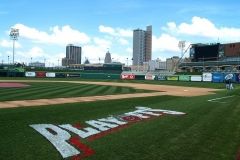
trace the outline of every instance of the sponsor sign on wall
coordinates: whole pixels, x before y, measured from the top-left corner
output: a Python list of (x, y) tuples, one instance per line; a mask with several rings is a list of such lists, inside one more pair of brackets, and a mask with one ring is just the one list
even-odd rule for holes
[(132, 80), (136, 79), (135, 78), (135, 75), (133, 74), (122, 74), (121, 77), (121, 79)]
[(25, 72), (25, 76), (28, 77), (35, 77), (36, 75), (36, 73), (34, 72)]
[(55, 77), (58, 78), (65, 78), (66, 77), (65, 73), (55, 73)]
[(236, 79), (239, 84), (240, 82), (240, 74), (236, 74)]
[(203, 73), (202, 76), (203, 81), (207, 82), (211, 82), (212, 80), (212, 73)]
[(191, 77), (191, 81), (202, 81), (202, 76), (200, 75), (192, 75)]
[(222, 73), (213, 73), (212, 76), (212, 82), (224, 82), (224, 74)]
[(46, 77), (53, 78), (55, 77), (55, 73), (51, 72), (47, 72), (46, 75)]
[(155, 79), (155, 75), (150, 74), (146, 74), (145, 76), (145, 80), (154, 80)]
[(167, 80), (172, 81), (178, 81), (178, 76), (167, 76)]
[(36, 72), (36, 77), (38, 78), (42, 78), (46, 77), (46, 72)]
[(180, 75), (179, 77), (179, 81), (190, 81), (190, 76), (188, 75)]
[(29, 125), (49, 141), (53, 145), (63, 158), (68, 158), (72, 157), (74, 159), (82, 159), (83, 157), (87, 157), (92, 155), (96, 152), (92, 149), (83, 143), (82, 144), (82, 139), (90, 142), (94, 140), (102, 137), (115, 131), (115, 132), (127, 127), (132, 124), (156, 117), (159, 117), (163, 115), (173, 115), (178, 116), (185, 115), (185, 113), (181, 112), (166, 110), (158, 109), (154, 109), (146, 107), (142, 107), (138, 106), (135, 111), (129, 112), (119, 115), (115, 116), (111, 116), (95, 120), (89, 120), (84, 122), (86, 123), (82, 125), (80, 124), (64, 124), (60, 125), (52, 124), (35, 124)]
[(72, 73), (71, 74), (67, 74), (67, 77), (80, 77), (80, 74), (74, 73), (76, 74)]
[(166, 76), (160, 75), (158, 76), (158, 80), (166, 80)]

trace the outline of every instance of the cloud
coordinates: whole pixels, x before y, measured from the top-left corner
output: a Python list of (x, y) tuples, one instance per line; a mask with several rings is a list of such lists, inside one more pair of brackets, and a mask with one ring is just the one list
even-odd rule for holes
[(167, 34), (163, 34), (159, 37), (153, 36), (152, 39), (152, 48), (153, 52), (157, 52), (158, 51), (163, 52), (165, 51), (178, 52), (179, 50), (178, 46), (179, 40), (176, 38)]
[(133, 31), (128, 29), (116, 28), (114, 30), (114, 28), (102, 25), (100, 25), (99, 28), (99, 32), (104, 33), (106, 33), (112, 36), (116, 36), (120, 37), (131, 38), (133, 35)]
[(35, 28), (29, 27), (25, 25), (21, 24), (17, 24), (12, 27), (20, 29), (19, 30), (20, 38), (22, 37), (33, 41), (36, 43), (52, 44), (63, 45), (65, 46), (70, 43), (77, 44), (85, 44), (89, 42), (90, 42), (90, 37), (84, 33), (81, 32), (77, 30), (71, 28), (71, 26), (67, 25), (61, 27), (57, 26), (56, 26), (50, 28), (50, 33), (44, 32), (45, 31), (41, 31)]
[(85, 57), (89, 59), (90, 63), (99, 63), (99, 59), (100, 57), (100, 62), (103, 63), (104, 61), (105, 55), (107, 50), (105, 50), (107, 49), (100, 46), (92, 45), (85, 45), (84, 47), (83, 45), (82, 52), (82, 63), (84, 62), (85, 58)]
[(44, 63), (44, 61), (46, 62), (46, 66), (56, 66), (61, 63), (62, 58), (65, 57), (65, 53), (52, 53), (51, 56), (48, 52), (47, 54), (44, 49), (40, 47), (36, 46), (35, 46), (25, 51), (20, 51), (16, 52), (16, 55), (15, 60), (18, 62), (23, 62), (27, 64), (31, 62), (40, 62)]
[(129, 45), (129, 41), (123, 38), (119, 38), (119, 43), (122, 45)]
[(101, 48), (105, 48), (105, 50), (106, 50), (111, 47), (112, 43), (112, 42), (105, 39), (100, 38), (96, 37), (94, 39), (94, 43)]
[[(126, 50), (127, 53), (132, 54), (133, 50), (133, 48), (128, 47)], [(131, 54), (131, 56), (132, 56), (132, 55)]]
[[(0, 46), (6, 48), (12, 48), (13, 46), (13, 42), (9, 40), (0, 40)], [(15, 48), (21, 48), (21, 47), (20, 43), (16, 41), (15, 44)]]
[(191, 23), (186, 23), (184, 22), (178, 25), (174, 22), (171, 22), (167, 23), (167, 26), (162, 28), (164, 31), (168, 31), (174, 34), (175, 33), (176, 35), (176, 33), (181, 35), (196, 36), (207, 38), (210, 38), (215, 40), (219, 38), (222, 41), (239, 41), (240, 39), (240, 28), (228, 27), (218, 27), (212, 22), (206, 18), (202, 18), (196, 16), (192, 18)]
[(35, 59), (34, 61), (36, 61), (37, 58), (39, 62), (40, 57), (41, 58), (43, 59), (43, 57), (49, 55), (47, 54), (46, 54), (42, 48), (35, 46), (26, 51), (20, 51), (16, 52), (16, 57), (20, 57), (19, 60), (21, 61), (25, 61), (30, 62), (31, 60), (32, 59), (30, 58)]

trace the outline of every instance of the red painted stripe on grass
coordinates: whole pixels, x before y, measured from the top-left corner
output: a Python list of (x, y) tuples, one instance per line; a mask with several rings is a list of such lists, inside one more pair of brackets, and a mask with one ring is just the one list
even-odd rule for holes
[(78, 123), (77, 123), (73, 125), (72, 126), (78, 129), (80, 129), (84, 128), (82, 124)]
[(75, 147), (79, 149), (81, 153), (78, 155), (72, 157), (72, 160), (80, 160), (84, 158), (88, 157), (96, 153), (95, 152), (95, 151), (86, 145), (81, 142), (79, 138), (80, 137), (74, 137), (70, 138), (70, 143), (74, 145)]

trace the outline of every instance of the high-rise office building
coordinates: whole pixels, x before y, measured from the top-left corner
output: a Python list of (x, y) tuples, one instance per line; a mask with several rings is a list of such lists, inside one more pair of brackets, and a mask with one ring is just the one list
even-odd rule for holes
[(80, 46), (75, 46), (71, 44), (69, 44), (68, 46), (67, 44), (66, 51), (66, 57), (62, 59), (62, 62), (63, 66), (68, 66), (72, 64), (81, 64), (81, 50), (82, 50)]
[(141, 29), (137, 29), (133, 31), (133, 65), (143, 65), (143, 62), (147, 62), (151, 60), (152, 58), (152, 26), (147, 26), (147, 27), (146, 31)]

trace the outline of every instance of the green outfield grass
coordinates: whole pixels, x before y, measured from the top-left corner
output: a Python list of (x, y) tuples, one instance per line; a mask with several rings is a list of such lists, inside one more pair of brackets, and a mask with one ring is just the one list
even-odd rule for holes
[[(97, 152), (92, 156), (85, 159), (88, 160), (131, 160), (135, 159), (142, 160), (232, 160), (236, 160), (236, 155), (240, 146), (240, 103), (239, 99), (240, 95), (240, 90), (238, 86), (234, 91), (220, 91), (213, 95), (194, 97), (183, 97), (165, 96), (107, 101), (89, 102), (46, 106), (44, 107), (37, 107), (9, 109), (0, 109), (0, 159), (7, 160), (41, 160), (45, 159), (54, 160), (62, 159), (60, 155), (54, 147), (42, 136), (29, 126), (31, 124), (41, 124), (45, 123), (49, 124), (73, 124), (80, 123), (84, 124), (84, 121), (93, 119), (104, 118), (110, 115), (117, 115), (135, 110), (135, 106), (147, 106), (153, 108), (166, 109), (188, 113), (183, 116), (175, 116), (167, 115), (147, 121), (134, 124), (130, 126), (91, 142), (87, 142), (84, 138), (83, 142)], [(217, 102), (208, 102), (207, 100), (226, 96), (234, 96)], [(79, 85), (78, 90), (84, 89), (91, 91), (88, 87), (93, 87), (86, 85)], [(47, 95), (51, 97), (59, 92), (58, 84), (54, 83), (52, 87), (56, 84), (55, 93)], [(49, 91), (45, 91), (38, 95), (43, 98)], [(34, 83), (37, 88), (45, 86), (41, 83)], [(69, 87), (64, 86), (72, 84), (65, 84), (59, 88), (65, 89)], [(98, 91), (104, 88), (94, 86)], [(214, 84), (210, 83), (209, 86), (215, 88)], [(93, 95), (98, 92), (92, 93), (90, 91), (89, 95)], [(197, 84), (202, 87), (202, 82)]]
[(34, 99), (47, 98), (78, 97), (86, 96), (99, 95), (106, 95), (121, 94), (134, 93), (151, 92), (151, 91), (136, 89), (129, 87), (107, 86), (92, 85), (82, 84), (65, 83), (39, 82), (35, 82), (31, 83), (30, 82), (26, 83), (23, 83), (29, 85), (28, 87), (18, 88), (0, 88), (0, 101), (15, 100), (21, 100)]

